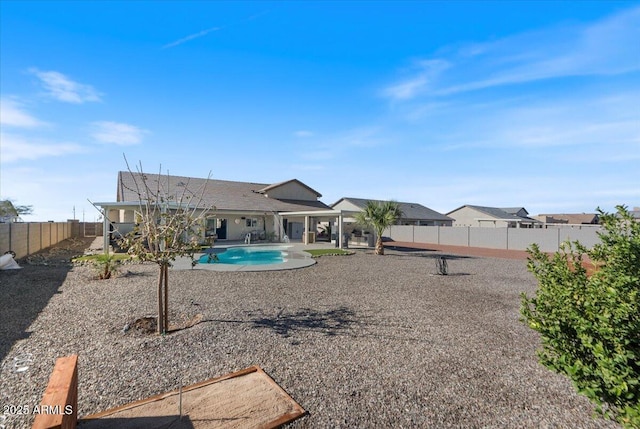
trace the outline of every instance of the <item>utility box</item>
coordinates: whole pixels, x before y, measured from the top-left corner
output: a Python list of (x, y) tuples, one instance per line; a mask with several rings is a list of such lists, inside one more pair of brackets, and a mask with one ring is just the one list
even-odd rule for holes
[(315, 240), (316, 236), (315, 232), (307, 232), (307, 243), (310, 244), (315, 243)]

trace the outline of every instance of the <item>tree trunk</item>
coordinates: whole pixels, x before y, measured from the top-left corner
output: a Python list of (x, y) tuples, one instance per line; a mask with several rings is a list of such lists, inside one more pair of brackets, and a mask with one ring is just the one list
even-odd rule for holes
[(163, 324), (164, 326), (164, 332), (162, 333), (166, 333), (169, 329), (168, 306), (168, 265), (164, 265), (163, 267), (165, 272), (164, 275), (164, 320)]
[(384, 248), (381, 234), (378, 234), (376, 241), (375, 249), (374, 253), (377, 255), (384, 255)]
[(157, 328), (157, 332), (160, 334), (164, 332), (164, 318), (163, 291), (164, 277), (165, 273), (164, 268), (161, 264), (160, 269), (158, 283), (158, 307)]

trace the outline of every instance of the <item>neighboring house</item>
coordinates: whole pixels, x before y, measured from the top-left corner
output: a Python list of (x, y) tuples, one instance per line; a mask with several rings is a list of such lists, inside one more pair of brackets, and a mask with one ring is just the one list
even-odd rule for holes
[(20, 218), (19, 214), (15, 208), (12, 202), (8, 200), (3, 200), (5, 201), (0, 201), (0, 223), (6, 223), (19, 222)]
[(446, 214), (455, 219), (453, 226), (490, 227), (529, 228), (541, 228), (543, 223), (538, 220), (528, 217), (528, 213), (524, 207), (506, 208), (489, 207), (470, 205), (464, 205)]
[[(397, 225), (452, 226), (453, 219), (422, 205), (417, 203), (397, 202), (402, 213), (401, 218), (397, 220)], [(369, 231), (357, 223), (353, 215), (344, 218), (344, 223), (343, 230), (349, 238), (349, 245), (364, 245), (373, 246), (375, 239), (375, 235), (373, 231)], [(338, 210), (346, 214), (359, 212), (363, 211), (369, 201), (381, 203), (386, 201), (347, 197), (343, 197), (331, 206), (334, 210)]]
[(633, 210), (629, 210), (629, 212), (634, 219), (638, 222), (640, 222), (640, 207), (634, 207)]
[[(398, 225), (412, 225), (435, 226), (452, 226), (454, 219), (417, 203), (397, 202), (402, 213), (402, 217), (398, 221)], [(335, 203), (331, 205), (332, 208), (340, 210), (355, 212), (362, 211), (367, 206), (368, 201), (372, 201), (380, 203), (385, 201), (364, 199), (360, 198), (344, 197), (339, 200)]]
[(599, 224), (599, 215), (594, 213), (579, 213), (575, 214), (541, 214), (533, 217), (545, 224), (560, 224), (583, 225), (595, 225)]
[[(177, 198), (185, 190), (195, 195), (195, 201), (201, 197), (198, 193), (207, 184), (201, 199), (203, 208), (213, 206), (207, 218), (205, 235), (220, 240), (243, 240), (249, 233), (253, 237), (271, 237), (276, 240), (282, 240), (285, 234), (292, 239), (308, 239), (304, 231), (315, 232), (317, 223), (324, 220), (338, 221), (342, 219), (341, 215), (319, 200), (321, 194), (297, 179), (271, 184), (231, 181), (150, 174), (145, 173), (145, 178), (151, 189), (161, 188), (168, 191), (169, 197)], [(95, 203), (105, 211), (105, 225), (110, 222), (121, 235), (133, 230), (135, 219), (135, 211), (139, 206), (139, 196), (135, 189), (134, 175), (138, 181), (143, 177), (138, 173), (118, 172), (117, 201), (112, 203)]]

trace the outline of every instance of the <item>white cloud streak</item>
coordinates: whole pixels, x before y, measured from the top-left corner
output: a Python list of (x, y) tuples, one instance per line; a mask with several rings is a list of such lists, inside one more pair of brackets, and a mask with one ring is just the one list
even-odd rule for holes
[(34, 160), (46, 157), (62, 156), (77, 153), (85, 152), (84, 148), (78, 144), (65, 142), (62, 143), (43, 140), (33, 140), (20, 136), (3, 132), (0, 132), (0, 140), (2, 144), (0, 147), (0, 160), (2, 164), (12, 163), (22, 160)]
[(77, 104), (82, 104), (86, 102), (101, 102), (101, 94), (90, 85), (78, 83), (72, 80), (60, 72), (54, 71), (41, 71), (35, 68), (32, 68), (28, 71), (37, 77), (46, 91), (48, 96), (62, 102)]
[(390, 85), (382, 90), (383, 95), (395, 101), (412, 99), (422, 95), (442, 96), (508, 85), (521, 84), (540, 80), (574, 76), (611, 75), (623, 74), (640, 70), (640, 57), (637, 46), (640, 35), (640, 7), (635, 7), (610, 16), (593, 24), (570, 27), (559, 27), (511, 36), (494, 42), (471, 44), (455, 50), (453, 54), (445, 58), (431, 58), (417, 63), (412, 76)]
[[(458, 126), (450, 138), (440, 136), (440, 142), (450, 149), (460, 149), (478, 147), (509, 148), (516, 147), (538, 149), (567, 146), (574, 146), (582, 150), (589, 146), (600, 147), (607, 155), (620, 153), (626, 151), (633, 153), (640, 150), (640, 118), (637, 113), (637, 101), (640, 95), (636, 90), (625, 94), (610, 94), (606, 96), (596, 95), (571, 97), (567, 99), (555, 98), (529, 102), (523, 105), (486, 108), (485, 106), (476, 107), (471, 104), (466, 104), (445, 115), (447, 122), (455, 119), (447, 116), (454, 114), (458, 116)], [(443, 117), (436, 116), (424, 119), (434, 123), (446, 121)]]
[(213, 27), (190, 35), (167, 44), (162, 47), (162, 49), (166, 49), (174, 47), (182, 44), (189, 41), (205, 36), (212, 32), (221, 30), (221, 27)]
[(19, 102), (9, 99), (2, 98), (0, 101), (0, 124), (3, 126), (22, 128), (34, 128), (46, 125), (46, 123), (39, 120), (24, 110), (23, 106)]
[(99, 121), (91, 124), (93, 129), (91, 135), (96, 141), (103, 143), (125, 146), (138, 144), (142, 142), (144, 135), (149, 133), (149, 131), (135, 126), (124, 123), (120, 123), (108, 121)]
[(417, 74), (409, 78), (386, 88), (382, 91), (383, 96), (388, 97), (394, 100), (408, 100), (432, 89), (434, 82), (440, 74), (450, 67), (450, 62), (440, 59), (419, 61), (416, 66), (419, 70)]

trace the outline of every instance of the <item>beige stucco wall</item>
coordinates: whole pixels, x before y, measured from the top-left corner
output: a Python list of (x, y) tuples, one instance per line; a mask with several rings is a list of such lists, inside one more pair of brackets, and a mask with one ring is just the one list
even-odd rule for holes
[(463, 207), (458, 210), (448, 214), (448, 216), (454, 218), (453, 226), (489, 227), (493, 228), (500, 227), (508, 227), (508, 222), (498, 219), (494, 220), (486, 220), (492, 217), (485, 213), (480, 212), (470, 207)]
[(289, 199), (311, 201), (317, 201), (317, 195), (305, 187), (296, 182), (289, 182), (272, 189), (270, 189), (267, 193), (268, 198), (285, 199)]

